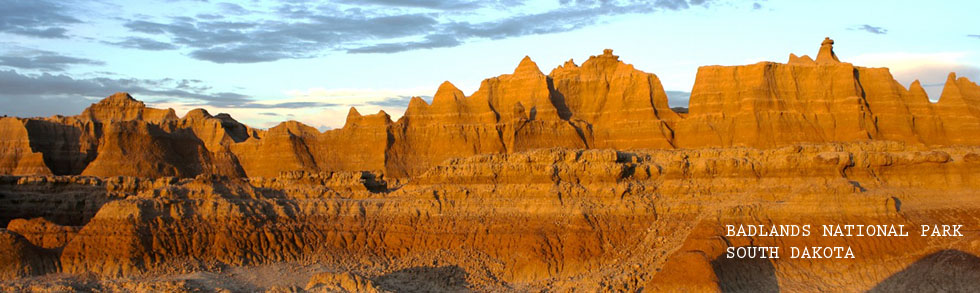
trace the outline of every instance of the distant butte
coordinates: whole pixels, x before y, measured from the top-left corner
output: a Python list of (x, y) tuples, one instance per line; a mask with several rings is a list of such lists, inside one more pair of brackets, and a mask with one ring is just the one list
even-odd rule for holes
[(322, 132), (296, 121), (284, 122), (268, 130), (251, 128), (222, 113), (214, 117), (201, 108), (179, 118), (172, 109), (151, 109), (125, 93), (116, 93), (84, 110), (80, 116), (40, 118), (0, 117), (0, 174), (120, 175), (150, 177), (168, 176), (187, 177), (209, 174), (237, 177), (270, 177), (285, 171), (378, 171), (394, 177), (417, 176), (443, 160), (480, 154), (511, 153), (540, 148), (637, 149), (664, 149), (741, 146), (768, 148), (798, 143), (892, 141), (928, 146), (980, 145), (980, 116), (980, 86), (951, 73), (938, 103), (931, 103), (917, 81), (907, 89), (894, 80), (887, 68), (864, 68), (840, 61), (833, 50), (834, 41), (827, 37), (821, 44), (816, 60), (791, 54), (787, 64), (768, 62), (737, 66), (704, 66), (699, 68), (687, 113), (679, 114), (668, 106), (667, 96), (658, 77), (620, 61), (610, 48), (578, 65), (571, 60), (545, 75), (530, 57), (524, 57), (513, 72), (484, 80), (478, 90), (468, 97), (448, 80), (439, 87), (431, 104), (413, 97), (404, 116), (393, 122), (385, 112), (364, 116), (352, 108), (343, 128)]

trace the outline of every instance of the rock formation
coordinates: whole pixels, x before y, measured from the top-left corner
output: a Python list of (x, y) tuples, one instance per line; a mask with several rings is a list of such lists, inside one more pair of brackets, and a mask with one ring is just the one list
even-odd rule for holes
[(24, 219), (19, 218), (11, 221), (7, 224), (7, 229), (24, 237), (35, 246), (46, 249), (56, 249), (64, 247), (74, 236), (80, 228), (76, 226), (64, 226), (53, 223), (43, 218)]
[(4, 117), (0, 119), (0, 145), (3, 151), (0, 155), (0, 171), (4, 174), (22, 175), (35, 174), (51, 174), (51, 169), (45, 165), (44, 157), (41, 152), (36, 152), (31, 146), (31, 140), (27, 129), (23, 120), (11, 117)]
[(619, 56), (612, 55), (612, 50), (606, 49), (602, 55), (591, 57), (579, 67), (570, 61), (552, 71), (550, 75), (553, 79), (554, 89), (557, 100), (566, 107), (570, 120), (585, 122), (579, 124), (589, 136), (588, 145), (594, 148), (628, 149), (647, 148), (672, 148), (673, 132), (665, 121), (679, 121), (679, 116), (669, 109), (666, 94), (658, 78), (654, 75), (637, 70), (632, 66), (619, 61)]
[(360, 276), (348, 273), (344, 274), (331, 273), (327, 272), (322, 272), (312, 276), (305, 288), (306, 290), (318, 292), (331, 292), (352, 293), (356, 292), (371, 293), (383, 292), (375, 287), (371, 281), (367, 280)]
[[(791, 55), (787, 64), (764, 62), (749, 65), (700, 67), (687, 114), (672, 111), (658, 78), (623, 62), (609, 50), (578, 65), (570, 61), (545, 75), (528, 57), (511, 73), (488, 79), (469, 97), (447, 81), (440, 86), (431, 104), (414, 97), (404, 116), (394, 122), (386, 112), (364, 115), (351, 108), (344, 127), (323, 132), (292, 120), (266, 130), (249, 128), (226, 115), (196, 109), (179, 118), (172, 110), (151, 109), (124, 93), (114, 94), (74, 117), (0, 118), (0, 285), (0, 291), (394, 291), (847, 291), (920, 289), (976, 291), (980, 237), (971, 231), (962, 237), (733, 237), (725, 233), (724, 225), (814, 224), (828, 223), (897, 225), (960, 224), (973, 229), (979, 224), (980, 147), (980, 86), (952, 73), (937, 104), (930, 101), (918, 81), (905, 88), (884, 68), (864, 68), (840, 61), (827, 38), (815, 59)], [(853, 247), (855, 259), (731, 259), (723, 256), (727, 248), (762, 246), (799, 247), (836, 245)]]
[[(768, 147), (805, 142), (889, 140), (929, 145), (980, 144), (980, 137), (955, 135), (951, 131), (966, 133), (976, 129), (977, 115), (967, 114), (970, 102), (959, 103), (958, 88), (971, 88), (965, 92), (976, 93), (976, 84), (964, 79), (956, 81), (953, 77), (947, 83), (950, 93), (944, 92), (938, 103), (931, 103), (918, 81), (906, 89), (893, 78), (886, 68), (863, 68), (839, 61), (833, 51), (833, 40), (825, 39), (815, 62), (805, 56), (790, 55), (788, 64), (765, 62), (742, 66), (706, 66), (700, 68), (690, 100), (690, 112), (680, 123), (674, 124), (677, 147), (743, 146)], [(947, 108), (946, 103), (961, 105)]]
[(815, 62), (819, 64), (839, 64), (840, 61), (833, 50), (834, 41), (827, 36), (822, 43)]
[[(0, 158), (0, 174), (20, 174), (163, 176), (193, 177), (204, 173), (238, 177), (273, 177), (284, 171), (382, 171), (393, 177), (414, 177), (444, 160), (481, 154), (510, 153), (540, 148), (657, 149), (745, 146), (766, 148), (806, 142), (895, 141), (936, 146), (980, 143), (980, 136), (963, 134), (980, 132), (980, 89), (975, 83), (951, 74), (938, 103), (931, 103), (918, 81), (905, 88), (884, 68), (864, 68), (840, 61), (833, 49), (833, 40), (824, 39), (816, 59), (791, 54), (787, 64), (768, 62), (739, 66), (707, 66), (699, 68), (688, 111), (681, 116), (669, 108), (663, 87), (656, 75), (639, 71), (608, 50), (585, 61), (580, 67), (571, 60), (545, 75), (529, 57), (522, 59), (513, 73), (484, 80), (478, 91), (468, 96), (447, 81), (438, 88), (431, 105), (419, 98), (412, 99), (404, 116), (395, 122), (385, 113), (362, 115), (352, 108), (344, 128), (322, 132), (297, 122), (288, 122), (264, 131), (242, 125), (226, 114), (213, 115), (199, 108), (179, 119), (172, 110), (153, 109), (121, 92), (89, 107), (79, 116), (23, 119), (3, 118), (0, 142), (6, 150)], [(130, 156), (143, 156), (142, 160), (124, 160)]]

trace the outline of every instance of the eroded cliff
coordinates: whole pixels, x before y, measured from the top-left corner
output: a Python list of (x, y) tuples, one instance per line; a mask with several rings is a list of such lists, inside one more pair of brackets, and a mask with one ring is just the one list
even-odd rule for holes
[[(413, 177), (446, 160), (481, 154), (509, 153), (553, 147), (631, 150), (743, 146), (767, 148), (806, 142), (898, 141), (927, 146), (980, 145), (980, 110), (980, 86), (952, 73), (937, 104), (930, 101), (918, 81), (906, 88), (894, 80), (886, 68), (864, 68), (840, 61), (833, 49), (833, 40), (825, 39), (816, 59), (791, 55), (787, 64), (768, 62), (739, 66), (707, 66), (699, 68), (687, 113), (682, 117), (668, 107), (667, 96), (657, 76), (635, 69), (608, 50), (585, 61), (580, 67), (570, 60), (545, 76), (530, 58), (522, 59), (513, 73), (484, 80), (479, 89), (468, 97), (448, 81), (441, 85), (430, 104), (419, 98), (412, 99), (405, 114), (396, 122), (385, 113), (362, 115), (352, 108), (345, 127), (324, 132), (291, 120), (268, 130), (256, 130), (240, 124), (225, 113), (214, 117), (201, 108), (179, 117), (171, 110), (152, 109), (120, 92), (90, 107), (79, 116), (23, 119), (4, 117), (0, 142), (6, 151), (0, 159), (0, 173), (154, 177), (159, 176), (192, 177), (203, 173), (239, 177), (272, 177), (283, 171), (382, 171), (390, 176)], [(133, 155), (142, 156), (144, 160), (124, 160)]]

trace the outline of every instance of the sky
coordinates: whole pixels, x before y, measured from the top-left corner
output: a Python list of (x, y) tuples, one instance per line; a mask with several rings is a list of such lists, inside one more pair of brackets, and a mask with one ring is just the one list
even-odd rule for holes
[(674, 106), (685, 106), (700, 65), (742, 65), (765, 61), (786, 62), (790, 53), (815, 57), (824, 36), (835, 39), (835, 51), (842, 61), (869, 67), (889, 67), (897, 80), (906, 86), (918, 78), (935, 101), (950, 71), (977, 82), (980, 72), (980, 1), (780, 1), (660, 0), (656, 1), (578, 0), (523, 1), (519, 0), (401, 0), (268, 1), (162, 0), (133, 1), (113, 0), (79, 1), (33, 0), (0, 0), (0, 114), (24, 117), (79, 114), (88, 105), (121, 90), (156, 108), (174, 108), (180, 116), (193, 108), (204, 108), (213, 114), (226, 113), (251, 126), (265, 129), (286, 120), (296, 120), (323, 130), (342, 127), (350, 106), (364, 114), (384, 110), (397, 120), (413, 95), (429, 100), (441, 83), (448, 80), (468, 94), (476, 91), (483, 79), (512, 72), (524, 56), (530, 56), (545, 74), (571, 58), (578, 64), (607, 48), (638, 69), (658, 75)]

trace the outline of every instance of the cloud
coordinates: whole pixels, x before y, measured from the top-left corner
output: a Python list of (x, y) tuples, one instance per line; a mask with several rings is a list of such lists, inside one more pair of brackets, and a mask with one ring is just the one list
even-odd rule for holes
[(379, 44), (364, 47), (349, 49), (346, 51), (349, 53), (392, 53), (412, 50), (451, 47), (459, 46), (461, 42), (451, 35), (428, 35), (423, 41)]
[(86, 106), (116, 92), (127, 92), (151, 106), (161, 108), (174, 108), (181, 113), (196, 108), (204, 107), (213, 113), (228, 113), (237, 119), (254, 126), (271, 127), (281, 121), (282, 117), (288, 117), (323, 129), (343, 127), (348, 108), (355, 106), (363, 113), (374, 113), (383, 109), (396, 119), (401, 116), (412, 96), (422, 96), (429, 101), (431, 97), (422, 95), (434, 93), (433, 88), (397, 89), (323, 89), (293, 90), (285, 93), (289, 98), (274, 100), (257, 100), (243, 94), (216, 91), (199, 80), (181, 79), (144, 79), (100, 77), (94, 78), (76, 78), (63, 74), (44, 73), (33, 75), (23, 74), (13, 70), (0, 70), (0, 105), (0, 114), (24, 117), (79, 114)]
[[(291, 2), (280, 5), (273, 13), (259, 13), (237, 5), (219, 5), (218, 9), (248, 13), (250, 17), (217, 17), (212, 14), (200, 14), (204, 17), (174, 17), (168, 21), (130, 20), (123, 25), (133, 33), (145, 34), (168, 39), (166, 43), (189, 50), (189, 57), (216, 63), (253, 63), (289, 59), (311, 58), (333, 51), (353, 53), (392, 53), (412, 50), (454, 47), (476, 39), (498, 39), (572, 31), (599, 23), (609, 16), (625, 14), (642, 14), (665, 10), (679, 10), (706, 3), (701, 0), (662, 0), (653, 2), (608, 0), (563, 2), (556, 8), (512, 14), (509, 7), (520, 6), (521, 2), (513, 0), (491, 1), (446, 1), (424, 0), (413, 1), (373, 0), (361, 1), (345, 0), (337, 4), (313, 4), (302, 2)], [(448, 13), (434, 13), (430, 10), (453, 10), (458, 12)], [(486, 13), (485, 8), (506, 8), (492, 9), (495, 13)], [(482, 19), (471, 23), (469, 19)]]
[(967, 37), (976, 38), (980, 39), (980, 34), (969, 34), (971, 35), (967, 35)]
[(67, 14), (59, 3), (45, 0), (31, 0), (29, 1), (2, 1), (0, 11), (0, 33), (5, 33), (44, 38), (67, 38), (65, 26), (82, 22), (81, 21)]
[[(405, 95), (394, 97), (389, 97), (379, 101), (370, 101), (364, 102), (365, 105), (369, 105), (383, 107), (388, 107), (403, 108), (407, 107), (413, 96)], [(418, 96), (427, 102), (431, 102), (432, 98), (431, 96)]]
[(162, 35), (170, 37), (172, 43), (192, 49), (190, 56), (197, 59), (220, 63), (251, 63), (310, 57), (322, 49), (337, 47), (348, 42), (377, 38), (396, 38), (421, 34), (433, 30), (436, 20), (427, 15), (420, 14), (368, 17), (348, 14), (339, 16), (327, 15), (309, 15), (306, 22), (285, 22), (274, 20), (255, 23), (183, 19), (170, 23), (158, 23), (139, 20), (129, 22), (124, 25), (135, 32)]
[[(229, 92), (212, 92), (209, 87), (190, 87), (186, 85), (194, 81), (168, 79), (154, 80), (101, 77), (97, 78), (77, 79), (66, 75), (45, 73), (37, 75), (25, 75), (12, 70), (0, 70), (0, 104), (11, 106), (0, 108), (2, 114), (25, 116), (44, 116), (56, 114), (76, 114), (93, 101), (120, 91), (127, 92), (137, 96), (159, 97), (167, 101), (183, 101), (188, 104), (229, 107), (253, 107), (260, 108), (265, 106), (245, 95)], [(279, 107), (303, 106), (286, 104)]]
[(217, 4), (221, 11), (226, 14), (239, 15), (246, 15), (252, 12), (239, 5), (234, 3), (223, 2)]
[(297, 112), (295, 119), (319, 128), (338, 128), (343, 126), (346, 121), (347, 111), (352, 107), (356, 107), (360, 113), (365, 114), (374, 113), (383, 110), (390, 115), (393, 120), (399, 119), (406, 109), (409, 101), (414, 96), (419, 96), (426, 100), (431, 102), (431, 94), (435, 92), (435, 88), (425, 87), (398, 89), (330, 89), (314, 88), (303, 90), (293, 90), (285, 92), (290, 98), (279, 102), (309, 101), (334, 104), (333, 106)]
[(762, 8), (762, 5), (758, 3), (753, 3), (753, 8), (754, 10), (758, 10)]
[(27, 50), (29, 51), (18, 53), (8, 53), (0, 57), (0, 66), (22, 69), (50, 71), (62, 71), (71, 66), (76, 65), (103, 65), (104, 63), (100, 61), (82, 58), (71, 57), (48, 51), (38, 50)]
[(887, 34), (888, 30), (882, 27), (878, 27), (869, 25), (867, 24), (863, 24), (865, 25), (862, 25), (850, 28), (850, 30), (862, 30), (870, 33), (882, 35), (880, 34)]
[(393, 6), (391, 7), (403, 7), (422, 8), (440, 10), (468, 10), (483, 7), (480, 1), (453, 1), (431, 0), (416, 0), (412, 1), (398, 0), (339, 0), (340, 3), (360, 5)]
[(165, 42), (157, 41), (149, 38), (137, 37), (129, 37), (124, 40), (117, 42), (105, 42), (109, 44), (125, 48), (129, 48), (153, 51), (166, 50), (173, 50), (178, 48), (176, 45)]
[(670, 91), (666, 91), (668, 99), (668, 103), (670, 107), (688, 107), (690, 98), (690, 92), (682, 91)]
[(272, 103), (252, 102), (247, 103), (239, 104), (232, 104), (224, 105), (225, 107), (234, 108), (268, 109), (290, 109), (305, 108), (328, 107), (338, 106), (340, 104), (317, 102), (294, 102)]

